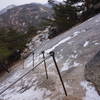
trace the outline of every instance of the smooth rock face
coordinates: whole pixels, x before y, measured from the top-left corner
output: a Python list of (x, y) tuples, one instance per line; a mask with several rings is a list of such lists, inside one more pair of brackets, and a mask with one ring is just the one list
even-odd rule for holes
[(85, 77), (86, 79), (94, 84), (99, 94), (100, 94), (100, 51), (86, 64), (85, 69)]

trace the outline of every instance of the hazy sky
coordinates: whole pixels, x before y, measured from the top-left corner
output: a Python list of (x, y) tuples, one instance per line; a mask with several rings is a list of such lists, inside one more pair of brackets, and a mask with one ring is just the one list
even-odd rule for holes
[[(0, 0), (0, 10), (6, 7), (7, 6), (12, 4), (17, 5), (25, 4), (34, 2), (39, 3), (43, 3), (41, 4), (47, 3), (48, 0)], [(64, 1), (62, 0), (56, 0), (59, 1)]]

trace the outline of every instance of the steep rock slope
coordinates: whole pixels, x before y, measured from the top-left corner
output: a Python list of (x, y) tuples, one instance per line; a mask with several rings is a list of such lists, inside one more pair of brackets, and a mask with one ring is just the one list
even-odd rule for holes
[[(39, 46), (35, 52), (35, 65), (40, 62), (43, 58), (42, 59), (41, 51), (45, 50), (46, 56), (48, 56), (50, 51), (54, 51), (56, 54), (56, 59), (67, 91), (68, 95), (67, 98), (64, 94), (61, 83), (60, 83), (58, 75), (53, 62), (52, 57), (47, 60), (46, 59), (47, 65), (49, 78), (47, 79), (45, 78), (45, 74), (44, 65), (42, 64), (18, 82), (11, 87), (1, 95), (0, 94), (0, 99), (3, 100), (28, 100), (26, 99), (35, 100), (100, 100), (100, 97), (92, 84), (86, 81), (84, 77), (84, 71), (85, 65), (100, 49), (100, 14), (96, 16), (79, 25), (64, 33), (58, 36), (51, 40), (48, 40), (44, 42)], [(10, 74), (6, 73), (5, 75), (1, 75), (0, 80), (0, 91), (4, 90), (4, 89), (12, 83), (22, 75), (33, 67), (33, 57), (32, 55), (25, 59), (26, 60), (20, 62), (14, 66), (9, 70), (11, 70)]]

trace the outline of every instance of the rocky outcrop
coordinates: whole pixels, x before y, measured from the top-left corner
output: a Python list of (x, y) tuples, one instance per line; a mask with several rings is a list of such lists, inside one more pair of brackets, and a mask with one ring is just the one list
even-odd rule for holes
[(31, 26), (38, 27), (44, 20), (50, 18), (48, 19), (52, 18), (52, 9), (47, 7), (44, 5), (32, 3), (31, 4), (27, 4), (19, 6), (17, 6), (13, 8), (8, 10), (4, 13), (0, 15), (0, 27), (11, 27), (18, 30), (18, 31), (25, 32), (27, 31), (27, 27), (28, 28)]
[(85, 69), (85, 76), (86, 80), (87, 80), (93, 83), (95, 86), (99, 94), (100, 94), (100, 51), (86, 64)]

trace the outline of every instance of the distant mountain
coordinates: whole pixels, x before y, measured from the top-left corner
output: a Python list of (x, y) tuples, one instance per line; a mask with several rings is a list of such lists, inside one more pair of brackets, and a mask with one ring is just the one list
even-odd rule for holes
[(53, 7), (49, 4), (47, 3), (43, 5), (50, 8), (51, 8)]
[[(48, 3), (44, 4), (46, 7), (52, 8), (52, 6)], [(55, 0), (54, 3), (57, 4), (62, 3), (64, 2)]]
[(0, 15), (6, 12), (8, 12), (6, 11), (12, 8), (16, 7), (16, 5), (10, 5), (0, 11)]
[(18, 31), (22, 31), (23, 32), (30, 26), (35, 26), (39, 27), (37, 26), (44, 20), (42, 19), (48, 18), (52, 18), (52, 14), (53, 12), (51, 8), (47, 7), (44, 5), (32, 3), (31, 4), (27, 4), (19, 6), (17, 6), (13, 8), (8, 10), (4, 13), (0, 15), (0, 27), (11, 27), (18, 30)]

